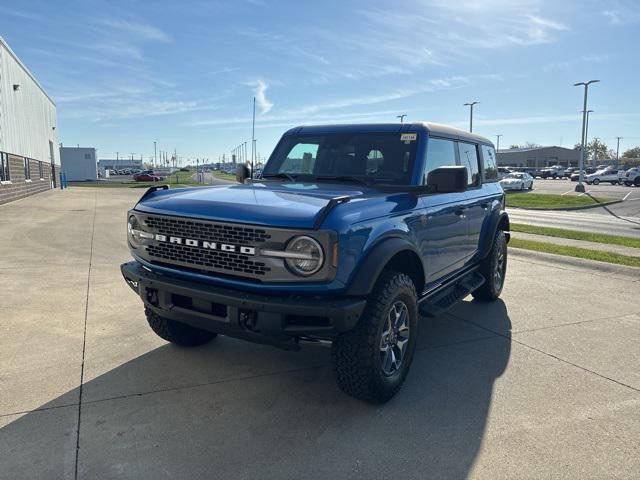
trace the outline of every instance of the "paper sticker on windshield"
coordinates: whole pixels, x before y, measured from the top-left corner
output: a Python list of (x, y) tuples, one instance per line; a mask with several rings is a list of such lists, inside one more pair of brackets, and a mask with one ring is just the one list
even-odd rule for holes
[(417, 134), (415, 133), (405, 133), (401, 134), (401, 141), (408, 142), (415, 141), (417, 138)]

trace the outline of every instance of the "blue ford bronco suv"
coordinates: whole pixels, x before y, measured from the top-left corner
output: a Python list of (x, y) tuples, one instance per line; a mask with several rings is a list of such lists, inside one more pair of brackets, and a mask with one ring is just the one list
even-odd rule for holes
[(167, 186), (150, 188), (128, 214), (128, 242), (135, 261), (121, 265), (122, 276), (143, 301), (149, 326), (161, 338), (182, 346), (202, 345), (220, 334), (287, 349), (298, 349), (301, 341), (331, 341), (334, 376), (345, 393), (376, 404), (388, 400), (402, 387), (415, 351), (420, 314), (436, 316), (471, 293), (479, 301), (495, 301), (502, 291), (506, 272), (509, 226), (492, 143), (483, 137), (446, 126), (428, 123), (296, 127), (284, 133), (264, 168), (262, 178), (249, 180), (247, 166), (238, 167), (238, 184), (168, 190)]

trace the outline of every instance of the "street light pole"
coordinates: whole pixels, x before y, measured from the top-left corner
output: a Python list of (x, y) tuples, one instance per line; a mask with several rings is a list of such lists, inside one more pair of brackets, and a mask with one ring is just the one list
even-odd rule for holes
[(398, 115), (395, 117), (400, 119), (400, 123), (403, 124), (403, 122), (404, 118), (408, 115), (406, 114), (400, 114), (402, 115)]
[(588, 148), (588, 137), (589, 119), (590, 113), (594, 112), (592, 111), (594, 110), (587, 110), (586, 115), (586, 119), (585, 138), (585, 148)]
[(498, 134), (496, 135), (497, 141), (496, 148), (496, 152), (498, 152), (500, 148), (499, 149), (500, 143), (500, 137), (504, 136), (502, 135), (504, 134)]
[(599, 82), (599, 80), (591, 80), (587, 82), (579, 82), (573, 85), (576, 86), (584, 86), (584, 95), (583, 110), (582, 137), (580, 155), (579, 172), (578, 183), (575, 188), (575, 191), (585, 193), (585, 188), (583, 182), (583, 174), (585, 154), (585, 140), (587, 116), (587, 109), (588, 87), (590, 84)]
[(154, 141), (154, 155), (153, 166), (155, 169), (156, 165), (157, 149), (157, 143), (158, 142)]
[(470, 108), (470, 124), (469, 131), (472, 132), (473, 130), (473, 106), (481, 102), (475, 101), (472, 102), (463, 104), (465, 105), (463, 106), (469, 106)]

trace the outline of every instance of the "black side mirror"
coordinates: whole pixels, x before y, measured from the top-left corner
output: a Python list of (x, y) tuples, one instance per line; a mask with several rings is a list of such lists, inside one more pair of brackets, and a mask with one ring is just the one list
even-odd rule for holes
[(238, 165), (236, 171), (236, 181), (241, 184), (245, 183), (245, 180), (250, 177), (250, 173), (248, 168), (246, 165), (242, 164), (243, 165)]
[(462, 192), (466, 190), (467, 186), (467, 168), (464, 166), (444, 166), (429, 172), (427, 179), (427, 186), (429, 191), (435, 193), (445, 193)]

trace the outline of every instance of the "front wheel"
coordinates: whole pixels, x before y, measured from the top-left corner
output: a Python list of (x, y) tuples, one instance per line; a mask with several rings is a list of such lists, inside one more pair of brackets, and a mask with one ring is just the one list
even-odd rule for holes
[(158, 315), (149, 308), (145, 308), (145, 314), (148, 322), (152, 330), (160, 337), (172, 343), (182, 346), (190, 347), (202, 345), (210, 341), (218, 335), (215, 333), (195, 328), (183, 323), (178, 322)]
[(417, 321), (418, 317), (417, 298), (414, 284), (407, 275), (394, 271), (385, 271), (380, 277), (368, 299), (366, 307), (355, 329), (340, 335), (332, 344), (332, 359), (334, 375), (339, 386), (344, 392), (356, 398), (373, 403), (383, 403), (391, 399), (400, 389), (408, 373), (414, 354), (417, 335)]
[(529, 187), (529, 190), (532, 190), (533, 188), (533, 181), (532, 181)]
[(597, 179), (594, 179), (591, 183), (594, 185), (598, 185), (600, 182), (600, 180), (596, 178)]
[(507, 263), (507, 248), (506, 235), (501, 229), (496, 234), (492, 248), (488, 256), (481, 262), (479, 271), (485, 279), (485, 283), (479, 288), (472, 293), (474, 298), (481, 301), (495, 301), (500, 295), (504, 285)]

